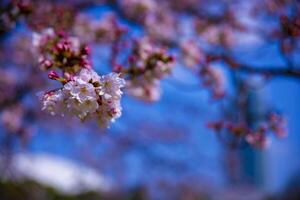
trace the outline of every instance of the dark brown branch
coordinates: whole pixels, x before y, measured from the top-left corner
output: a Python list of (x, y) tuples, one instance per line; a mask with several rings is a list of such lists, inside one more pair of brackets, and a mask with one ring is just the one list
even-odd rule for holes
[(258, 74), (267, 76), (271, 76), (295, 78), (300, 80), (300, 68), (295, 68), (291, 66), (270, 66), (254, 67), (247, 64), (244, 64), (240, 63), (232, 57), (227, 55), (210, 55), (210, 59), (213, 60), (222, 60), (227, 64), (228, 64), (231, 69), (242, 72), (254, 74)]
[(245, 65), (242, 65), (239, 67), (235, 69), (237, 70), (248, 73), (257, 74), (262, 74), (268, 76), (275, 76), (288, 77), (300, 79), (300, 69), (281, 68), (275, 67), (266, 67), (258, 68)]

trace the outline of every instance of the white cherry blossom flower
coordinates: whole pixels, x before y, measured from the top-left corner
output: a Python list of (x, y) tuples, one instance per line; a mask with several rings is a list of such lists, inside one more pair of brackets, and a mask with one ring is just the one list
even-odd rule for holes
[(67, 114), (72, 116), (76, 116), (83, 121), (88, 120), (95, 119), (101, 127), (109, 127), (110, 122), (113, 122), (121, 116), (122, 107), (121, 106), (120, 101), (122, 93), (121, 89), (125, 84), (125, 80), (116, 73), (112, 73), (100, 77), (95, 71), (87, 69), (82, 69), (77, 76), (68, 82), (59, 90), (45, 94), (42, 99), (43, 103), (43, 109), (54, 115), (58, 113)]
[(81, 103), (88, 99), (95, 99), (97, 98), (94, 86), (92, 84), (85, 82), (80, 79), (75, 80), (77, 81), (71, 81), (67, 83), (64, 87), (64, 90), (70, 91), (69, 92), (72, 97), (77, 99)]
[(95, 83), (96, 82), (100, 82), (100, 77), (95, 71), (83, 68), (80, 72), (78, 78), (79, 79), (83, 80), (82, 81)]
[(107, 75), (101, 77), (101, 89), (99, 93), (99, 95), (103, 96), (106, 99), (112, 98), (117, 100), (120, 99), (120, 98), (122, 94), (121, 87), (122, 89), (125, 85), (125, 80), (122, 78), (120, 78), (119, 74), (115, 73), (111, 73)]
[(63, 94), (61, 90), (56, 91), (50, 92), (46, 94), (42, 97), (43, 104), (42, 106), (42, 110), (44, 110), (52, 115), (56, 115), (60, 113), (61, 113), (62, 109), (63, 98)]

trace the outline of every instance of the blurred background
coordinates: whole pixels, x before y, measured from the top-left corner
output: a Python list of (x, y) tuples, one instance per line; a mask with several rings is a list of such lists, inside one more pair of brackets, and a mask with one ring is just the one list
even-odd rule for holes
[[(226, 199), (230, 200), (283, 199), (300, 199), (300, 189), (300, 141), (298, 133), (300, 129), (300, 75), (299, 58), (300, 2), (295, 0), (231, 1), (171, 0), (69, 1), (4, 1), (1, 4), (0, 37), (0, 110), (1, 114), (0, 149), (0, 199), (6, 200), (29, 199), (78, 199), (179, 200)], [(32, 34), (49, 27), (72, 33), (89, 44), (91, 48), (91, 58), (95, 70), (102, 75), (112, 70), (112, 58), (114, 41), (98, 33), (98, 38), (92, 40), (87, 36), (98, 27), (105, 29), (107, 35), (111, 36), (116, 25), (127, 30), (122, 39), (124, 43), (147, 36), (174, 56), (176, 60), (171, 74), (160, 80), (161, 97), (155, 102), (144, 101), (125, 92), (122, 101), (122, 115), (109, 129), (103, 130), (92, 122), (83, 123), (74, 118), (51, 116), (41, 111), (38, 93), (56, 86), (38, 66), (38, 61), (31, 43)], [(243, 138), (233, 136), (228, 129), (222, 138), (209, 126), (210, 122), (218, 120), (240, 122), (253, 129), (258, 124), (265, 121), (264, 117), (272, 110), (284, 115), (288, 136), (279, 138), (272, 134), (267, 135), (268, 143), (264, 148), (257, 148), (247, 143)], [(125, 66), (131, 44), (120, 49), (116, 62)], [(217, 69), (218, 77), (203, 73), (203, 69)], [(111, 17), (115, 20), (105, 20)]]

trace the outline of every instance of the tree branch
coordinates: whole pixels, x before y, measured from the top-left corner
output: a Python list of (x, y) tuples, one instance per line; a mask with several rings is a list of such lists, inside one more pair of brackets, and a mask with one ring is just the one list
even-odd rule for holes
[(253, 67), (245, 65), (242, 65), (239, 67), (235, 69), (243, 72), (257, 74), (261, 74), (269, 76), (275, 76), (288, 77), (300, 79), (300, 69), (288, 68), (270, 67), (263, 67), (261, 68)]

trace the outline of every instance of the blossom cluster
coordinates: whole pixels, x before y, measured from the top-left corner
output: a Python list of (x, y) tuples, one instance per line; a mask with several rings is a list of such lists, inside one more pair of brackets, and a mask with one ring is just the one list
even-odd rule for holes
[(210, 56), (210, 54), (205, 54), (195, 40), (190, 39), (190, 40), (181, 41), (180, 45), (181, 55), (181, 59), (184, 65), (194, 71), (197, 71), (203, 86), (211, 92), (214, 99), (218, 99), (224, 97), (225, 93), (226, 78), (224, 73), (221, 69), (219, 65), (216, 64), (219, 59), (218, 57), (216, 58)]
[(45, 28), (52, 27), (54, 30), (59, 31), (63, 31), (70, 30), (74, 24), (74, 19), (77, 14), (77, 11), (75, 7), (70, 3), (63, 1), (52, 2), (50, 1), (41, 1), (25, 0), (30, 2), (31, 9), (31, 13), (26, 17), (26, 21), (29, 27), (35, 31), (41, 31), (45, 29)]
[(128, 93), (131, 95), (149, 102), (157, 101), (160, 97), (161, 94), (160, 89), (160, 80), (164, 78), (167, 75), (171, 73), (173, 67), (174, 59), (172, 56), (167, 55), (166, 51), (163, 49), (154, 45), (148, 38), (142, 38), (136, 42), (133, 48), (132, 53), (129, 58), (129, 66), (126, 70), (126, 74), (128, 75), (127, 88)]
[(177, 30), (177, 26), (178, 24), (172, 13), (171, 9), (168, 8), (165, 3), (159, 3), (154, 0), (123, 0), (119, 2), (120, 6), (125, 15), (130, 19), (143, 25), (146, 31), (149, 36), (157, 41), (167, 44), (174, 42), (177, 38), (178, 31)]
[(121, 110), (120, 101), (122, 93), (121, 88), (124, 87), (125, 83), (124, 79), (120, 77), (120, 75), (116, 73), (111, 73), (107, 75), (100, 76), (94, 71), (90, 69), (81, 69), (78, 75), (74, 76), (73, 79), (64, 84), (62, 88), (46, 93), (42, 98), (43, 105), (42, 109), (53, 115), (60, 115), (64, 116), (66, 114), (71, 115), (75, 115), (83, 121), (93, 119), (95, 119), (101, 127), (109, 127), (109, 123), (114, 121), (121, 116)]
[[(41, 98), (43, 106), (42, 109), (53, 115), (65, 115), (76, 116), (83, 121), (95, 119), (101, 127), (109, 127), (109, 123), (114, 121), (121, 116), (121, 107), (120, 102), (122, 93), (121, 88), (125, 86), (125, 80), (116, 73), (111, 73), (107, 75), (99, 76), (93, 69), (89, 57), (90, 50), (88, 46), (81, 44), (78, 38), (69, 36), (64, 33), (56, 33), (53, 29), (48, 29), (39, 34), (35, 33), (33, 37), (33, 43), (40, 55), (39, 59), (42, 70), (46, 70), (51, 69), (48, 75), (49, 79), (59, 81), (62, 85), (62, 87), (45, 93)], [(61, 75), (53, 70), (59, 70)]]
[(267, 135), (272, 132), (276, 137), (281, 138), (286, 136), (287, 132), (286, 121), (284, 117), (276, 113), (272, 112), (267, 117), (266, 121), (262, 122), (256, 128), (252, 128), (243, 123), (237, 123), (229, 121), (220, 121), (210, 122), (207, 126), (219, 134), (224, 133), (228, 133), (238, 139), (242, 138), (245, 141), (252, 146), (258, 148), (263, 148), (267, 147), (270, 143), (270, 139)]
[(58, 68), (65, 72), (70, 73), (74, 73), (78, 72), (82, 68), (91, 68), (91, 64), (88, 58), (90, 51), (89, 47), (85, 45), (80, 43), (80, 40), (76, 37), (72, 37), (63, 32), (57, 33), (52, 29), (50, 28), (44, 30), (40, 33), (33, 33), (33, 45), (36, 49), (39, 56), (38, 60), (41, 68), (45, 70), (52, 68)]
[(171, 44), (175, 42), (179, 33), (178, 32), (178, 24), (176, 20), (173, 16), (171, 12), (166, 10), (161, 9), (157, 9), (157, 12), (153, 15), (148, 15), (148, 16), (145, 21), (145, 28), (148, 34), (153, 38), (158, 41), (167, 44)]
[(75, 21), (75, 25), (73, 29), (74, 34), (81, 38), (84, 42), (91, 43), (91, 42), (104, 43), (111, 43), (118, 39), (122, 36), (122, 34), (126, 32), (126, 29), (119, 24), (117, 22), (116, 16), (113, 14), (105, 14), (101, 19), (101, 20), (90, 19), (88, 16), (84, 15), (78, 15)]

